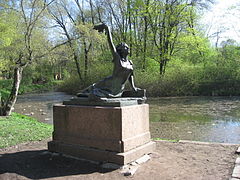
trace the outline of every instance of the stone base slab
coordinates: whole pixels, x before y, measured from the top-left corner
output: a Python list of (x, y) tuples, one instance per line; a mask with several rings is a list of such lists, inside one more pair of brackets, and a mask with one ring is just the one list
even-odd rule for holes
[(122, 98), (100, 98), (100, 99), (96, 101), (92, 101), (88, 99), (90, 98), (76, 97), (78, 98), (73, 98), (67, 101), (63, 101), (63, 105), (72, 105), (89, 106), (94, 106), (111, 107), (120, 107), (136, 105), (142, 104), (145, 102), (146, 98), (126, 98), (128, 97)]
[(136, 160), (144, 155), (154, 151), (156, 147), (156, 143), (151, 141), (134, 149), (121, 153), (104, 150), (73, 144), (68, 144), (61, 142), (56, 141), (52, 141), (48, 143), (48, 150), (52, 152), (56, 152), (65, 154), (80, 158), (96, 161), (104, 162), (108, 162), (115, 163), (120, 165), (124, 165)]
[(147, 143), (151, 141), (150, 137), (149, 126), (149, 107), (146, 103), (141, 105), (139, 105), (120, 107), (110, 107), (66, 105), (55, 105), (53, 108), (53, 119), (54, 125), (53, 140), (63, 142), (67, 144), (76, 144), (84, 146), (89, 147), (106, 150), (117, 152), (125, 152)]
[(85, 159), (115, 163), (121, 165), (123, 165), (135, 160), (146, 154), (153, 152), (155, 147), (155, 143), (151, 142), (149, 127), (149, 104), (141, 104), (132, 106), (116, 107), (94, 106), (66, 105), (55, 105), (53, 108), (53, 119), (54, 125), (53, 140), (47, 144), (49, 151), (61, 153)]

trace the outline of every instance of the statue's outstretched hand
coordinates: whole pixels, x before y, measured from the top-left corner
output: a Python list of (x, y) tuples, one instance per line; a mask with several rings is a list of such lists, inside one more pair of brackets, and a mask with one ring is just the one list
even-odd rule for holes
[(142, 89), (135, 87), (134, 86), (133, 91), (136, 92), (142, 90)]
[(98, 30), (98, 32), (105, 32), (103, 31), (107, 29), (107, 25), (103, 23), (100, 24), (96, 25), (95, 25), (93, 29)]

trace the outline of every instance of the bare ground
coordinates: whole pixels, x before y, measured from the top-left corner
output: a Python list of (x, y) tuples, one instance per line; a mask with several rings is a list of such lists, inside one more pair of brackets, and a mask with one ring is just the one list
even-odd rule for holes
[(49, 139), (43, 141), (27, 143), (4, 149), (0, 149), (0, 180), (25, 179), (69, 179), (100, 180), (104, 179), (111, 180), (127, 179), (140, 180), (190, 180), (228, 180), (231, 176), (234, 167), (234, 163), (237, 156), (235, 152), (238, 146), (234, 145), (202, 143), (184, 142), (177, 142), (177, 143), (162, 141), (157, 141), (157, 149), (151, 156), (151, 160), (140, 165), (136, 172), (133, 176), (123, 176), (120, 169), (116, 170), (108, 170), (104, 169), (98, 164), (78, 160), (55, 154), (48, 153), (46, 143), (51, 140)]

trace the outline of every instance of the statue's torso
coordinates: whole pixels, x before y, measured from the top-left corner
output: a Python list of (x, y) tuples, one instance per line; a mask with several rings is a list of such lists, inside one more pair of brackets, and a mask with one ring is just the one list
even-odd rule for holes
[(115, 97), (121, 96), (122, 93), (124, 89), (125, 84), (129, 77), (132, 73), (133, 69), (133, 65), (132, 65), (131, 61), (127, 60), (123, 61), (123, 60), (119, 58), (114, 64), (114, 67), (112, 76), (110, 76), (94, 84), (94, 87), (96, 91), (96, 93), (100, 93), (99, 92), (108, 94), (108, 96), (113, 97), (117, 96)]

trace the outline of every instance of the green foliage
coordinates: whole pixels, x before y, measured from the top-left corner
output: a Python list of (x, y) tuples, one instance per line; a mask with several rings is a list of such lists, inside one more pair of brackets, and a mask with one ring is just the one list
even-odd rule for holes
[(12, 82), (11, 80), (0, 80), (0, 104), (1, 106), (1, 101), (5, 101), (10, 94), (10, 93)]
[[(228, 56), (228, 59), (223, 58), (220, 52), (216, 52), (204, 41), (207, 45), (205, 46), (206, 50), (201, 49), (202, 55), (200, 55), (197, 51), (185, 49), (180, 53), (178, 57), (174, 56), (174, 60), (168, 63), (167, 70), (164, 76), (159, 76), (159, 71), (157, 63), (152, 58), (147, 58), (147, 68), (144, 72), (138, 64), (138, 60), (136, 57), (133, 61), (137, 66), (135, 69), (135, 76), (136, 86), (147, 89), (147, 95), (156, 97), (161, 96), (175, 96), (210, 95), (240, 95), (239, 87), (240, 77), (240, 66), (238, 62), (239, 57), (237, 52), (231, 54), (235, 56)], [(88, 77), (84, 82), (79, 81), (77, 77), (73, 74), (71, 78), (64, 82), (61, 89), (70, 93), (75, 93), (93, 83), (98, 81), (111, 74), (112, 67), (110, 63), (104, 64), (97, 63), (95, 66), (91, 67), (91, 72)], [(233, 51), (225, 49), (224, 52), (227, 53)], [(239, 51), (239, 49), (235, 47), (235, 51)], [(195, 59), (199, 56), (199, 60)], [(184, 54), (187, 50), (188, 52)]]
[[(40, 28), (46, 25), (46, 20), (43, 20), (42, 14), (44, 9), (43, 1), (36, 1), (32, 2), (23, 0), (22, 3), (6, 2), (2, 5), (0, 13), (0, 76), (4, 77), (6, 73), (10, 74), (7, 78), (11, 78), (11, 71), (17, 66), (26, 67), (28, 63), (35, 64), (34, 59), (38, 59), (38, 56), (45, 53), (47, 48), (49, 48), (48, 33), (46, 33), (44, 28)], [(21, 9), (20, 4), (24, 6)]]
[(37, 93), (49, 91), (53, 91), (57, 89), (59, 85), (63, 82), (61, 81), (51, 81), (51, 82), (40, 84), (32, 84), (24, 85), (24, 84), (20, 86), (19, 93), (19, 94), (30, 93)]
[(17, 20), (17, 17), (15, 12), (1, 12), (0, 15), (0, 47), (7, 46), (9, 46), (12, 42), (15, 37), (16, 39), (17, 33), (17, 31), (15, 27), (14, 28), (14, 24)]
[(98, 31), (93, 29), (93, 25), (92, 24), (88, 24), (84, 23), (84, 24), (81, 23), (77, 25), (76, 28), (77, 33), (79, 33), (82, 37), (91, 41), (91, 42), (95, 42), (93, 41), (100, 43), (100, 44), (104, 42), (104, 39), (102, 34), (98, 33)]
[(11, 116), (7, 117), (0, 117), (0, 148), (3, 148), (25, 142), (34, 141), (38, 141), (42, 140), (51, 136), (53, 130), (52, 125), (47, 124), (45, 123), (41, 123), (34, 119), (33, 118), (18, 114), (14, 113)]
[(150, 69), (147, 71), (138, 71), (135, 73), (136, 81), (136, 85), (142, 88), (147, 89), (148, 96), (152, 96), (156, 97), (161, 96), (174, 96), (205, 95), (209, 96), (224, 95), (240, 95), (239, 84), (240, 80), (238, 63), (234, 66), (229, 66), (225, 64), (225, 66), (213, 64), (213, 62), (211, 58), (207, 64), (203, 63), (192, 64), (188, 62), (184, 62), (183, 60), (176, 60), (168, 64), (168, 70), (164, 76), (158, 76), (158, 72)]
[(5, 102), (9, 95), (10, 95), (10, 91), (9, 91), (5, 89), (0, 89), (0, 102)]
[[(29, 93), (38, 92), (52, 91), (56, 89), (61, 85), (62, 81), (51, 81), (47, 83), (38, 84), (26, 83), (28, 82), (20, 84), (19, 94)], [(0, 80), (0, 92), (2, 99), (2, 100), (6, 100), (10, 93), (12, 86), (12, 80)]]
[(181, 49), (177, 52), (176, 52), (174, 56), (185, 61), (195, 64), (206, 62), (206, 60), (216, 55), (216, 51), (215, 50), (211, 48), (209, 41), (205, 38), (200, 36), (194, 36), (190, 34), (185, 34), (185, 33), (181, 35), (179, 42), (177, 45), (177, 49)]
[(197, 71), (197, 68), (189, 67), (185, 66), (187, 67), (181, 68), (176, 67), (178, 68), (173, 67), (170, 72), (167, 73), (163, 76), (158, 76), (158, 72), (150, 72), (152, 71), (140, 72), (136, 73), (136, 85), (142, 88), (147, 89), (147, 95), (156, 97), (163, 96), (177, 96), (196, 95), (197, 93), (199, 82), (197, 79), (198, 75)]
[[(112, 58), (105, 33), (100, 33), (93, 29), (93, 24), (104, 21), (111, 29), (114, 43), (117, 44), (122, 41), (126, 42), (131, 48), (131, 55), (129, 59), (133, 61), (135, 72), (136, 86), (147, 89), (148, 96), (175, 96), (198, 95), (239, 95), (238, 86), (240, 79), (240, 47), (234, 40), (228, 40), (222, 43), (220, 48), (214, 50), (209, 41), (198, 28), (199, 12), (196, 5), (210, 5), (206, 2), (201, 1), (189, 4), (186, 0), (177, 1), (173, 0), (165, 1), (140, 0), (122, 1), (92, 1), (93, 5), (86, 1), (86, 6), (81, 7), (81, 3), (72, 5), (67, 1), (55, 1), (48, 9), (50, 13), (44, 12), (35, 24), (28, 43), (31, 47), (28, 52), (24, 39), (26, 31), (22, 17), (18, 13), (7, 8), (0, 12), (0, 77), (11, 78), (11, 72), (19, 57), (23, 56), (22, 62), (31, 62), (29, 66), (23, 70), (23, 77), (19, 93), (32, 92), (46, 90), (50, 90), (55, 87), (54, 80), (64, 80), (61, 89), (70, 93), (75, 93), (95, 82), (96, 82), (112, 74)], [(37, 2), (32, 10), (31, 1), (23, 1), (27, 18), (30, 18), (30, 13), (36, 14), (42, 7), (41, 1)], [(11, 84), (3, 85), (0, 80), (0, 91), (4, 99), (9, 94)], [(57, 26), (62, 28), (60, 34), (50, 34), (59, 32), (59, 28), (52, 31), (47, 31), (43, 28), (50, 24), (54, 21), (58, 22)], [(53, 36), (54, 42), (48, 42)], [(32, 59), (28, 59), (30, 53)]]
[(170, 139), (156, 138), (151, 138), (155, 141), (166, 141), (176, 143), (180, 141), (177, 139), (172, 139), (174, 140)]
[(14, 55), (15, 51), (11, 51), (9, 48), (19, 36), (19, 33), (17, 28), (16, 27), (18, 20), (19, 19), (16, 12), (12, 11), (8, 12), (2, 11), (0, 11), (0, 77), (2, 73), (2, 71), (8, 71), (12, 64), (11, 60), (9, 58), (9, 54), (12, 53), (13, 53)]
[(27, 85), (29, 85), (33, 83), (36, 84), (42, 84), (50, 82), (54, 80), (53, 71), (53, 69), (51, 65), (46, 61), (42, 60), (35, 64), (34, 64), (31, 66), (26, 67), (23, 73), (23, 75), (22, 84)]
[(70, 78), (64, 80), (64, 82), (60, 85), (58, 89), (62, 91), (69, 92), (67, 93), (75, 94), (81, 90), (98, 81), (106, 77), (111, 75), (112, 71), (112, 63), (110, 62), (108, 63), (104, 62), (106, 63), (96, 64), (92, 67), (88, 77), (83, 81), (79, 80), (79, 78), (74, 74), (71, 75)]

